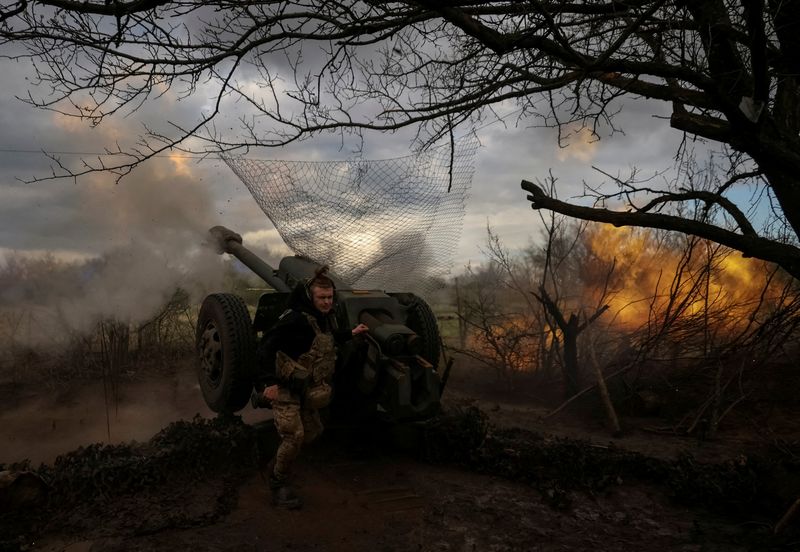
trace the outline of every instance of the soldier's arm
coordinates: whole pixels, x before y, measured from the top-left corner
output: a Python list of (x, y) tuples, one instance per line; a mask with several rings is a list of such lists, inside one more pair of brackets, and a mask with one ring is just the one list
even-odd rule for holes
[(278, 322), (278, 323), (265, 333), (256, 350), (256, 372), (254, 383), (257, 390), (261, 391), (265, 388), (281, 382), (276, 370), (276, 356), (279, 350), (294, 360), (309, 348), (307, 344), (303, 350), (305, 337), (300, 318), (291, 311)]
[(358, 324), (355, 328), (340, 328), (333, 331), (334, 340), (338, 344), (342, 344), (352, 339), (357, 335), (367, 332), (369, 329), (366, 325), (362, 324)]
[(254, 386), (259, 392), (264, 390), (264, 388), (274, 385), (278, 382), (276, 371), (275, 361), (277, 349), (279, 342), (273, 333), (266, 333), (256, 349), (256, 366), (254, 382)]

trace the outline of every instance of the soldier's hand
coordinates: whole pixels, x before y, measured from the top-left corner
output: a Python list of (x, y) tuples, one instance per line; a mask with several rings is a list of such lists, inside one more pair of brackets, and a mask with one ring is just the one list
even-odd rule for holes
[(273, 386), (266, 387), (263, 392), (263, 396), (266, 400), (273, 401), (277, 399), (278, 395), (278, 385), (271, 385)]
[(362, 323), (358, 325), (352, 330), (352, 335), (355, 336), (363, 333), (369, 331), (369, 327)]

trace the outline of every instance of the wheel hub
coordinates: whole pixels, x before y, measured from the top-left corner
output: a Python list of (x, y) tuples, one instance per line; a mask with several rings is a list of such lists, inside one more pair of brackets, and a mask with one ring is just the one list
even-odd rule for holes
[(222, 347), (220, 334), (213, 321), (208, 321), (201, 336), (199, 349), (201, 370), (207, 381), (211, 386), (216, 388), (220, 385), (222, 377)]

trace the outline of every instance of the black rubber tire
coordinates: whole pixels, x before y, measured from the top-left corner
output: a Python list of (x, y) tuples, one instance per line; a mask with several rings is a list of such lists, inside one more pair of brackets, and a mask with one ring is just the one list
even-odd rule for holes
[(403, 303), (407, 306), (408, 310), (406, 325), (422, 339), (421, 356), (433, 365), (433, 370), (437, 369), (441, 352), (440, 343), (440, 337), (437, 320), (435, 315), (428, 304), (421, 298), (412, 294), (407, 294), (404, 298)]
[(217, 293), (206, 297), (199, 312), (196, 333), (196, 348), (198, 363), (198, 380), (205, 401), (210, 409), (218, 413), (232, 413), (242, 409), (248, 403), (253, 387), (253, 371), (255, 360), (255, 341), (249, 312), (242, 298), (233, 294)]

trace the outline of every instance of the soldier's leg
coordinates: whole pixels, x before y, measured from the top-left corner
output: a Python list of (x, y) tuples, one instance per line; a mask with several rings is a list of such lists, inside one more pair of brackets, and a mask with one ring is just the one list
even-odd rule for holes
[(304, 437), (303, 427), (300, 415), (299, 401), (291, 400), (279, 400), (287, 398), (286, 393), (282, 398), (279, 392), (279, 399), (273, 402), (273, 412), (275, 422), (281, 441), (277, 451), (269, 481), (273, 505), (284, 508), (293, 509), (301, 508), (303, 504), (302, 500), (288, 484), (287, 479), (293, 462), (299, 453)]
[(289, 473), (292, 463), (299, 454), (304, 438), (304, 428), (301, 418), (299, 401), (289, 400), (276, 400), (273, 404), (273, 412), (275, 424), (281, 441), (276, 453), (273, 474), (277, 480), (285, 480)]
[(324, 427), (321, 421), (319, 411), (315, 409), (309, 409), (303, 408), (300, 412), (301, 419), (304, 430), (304, 443), (310, 443), (316, 439), (322, 434)]

